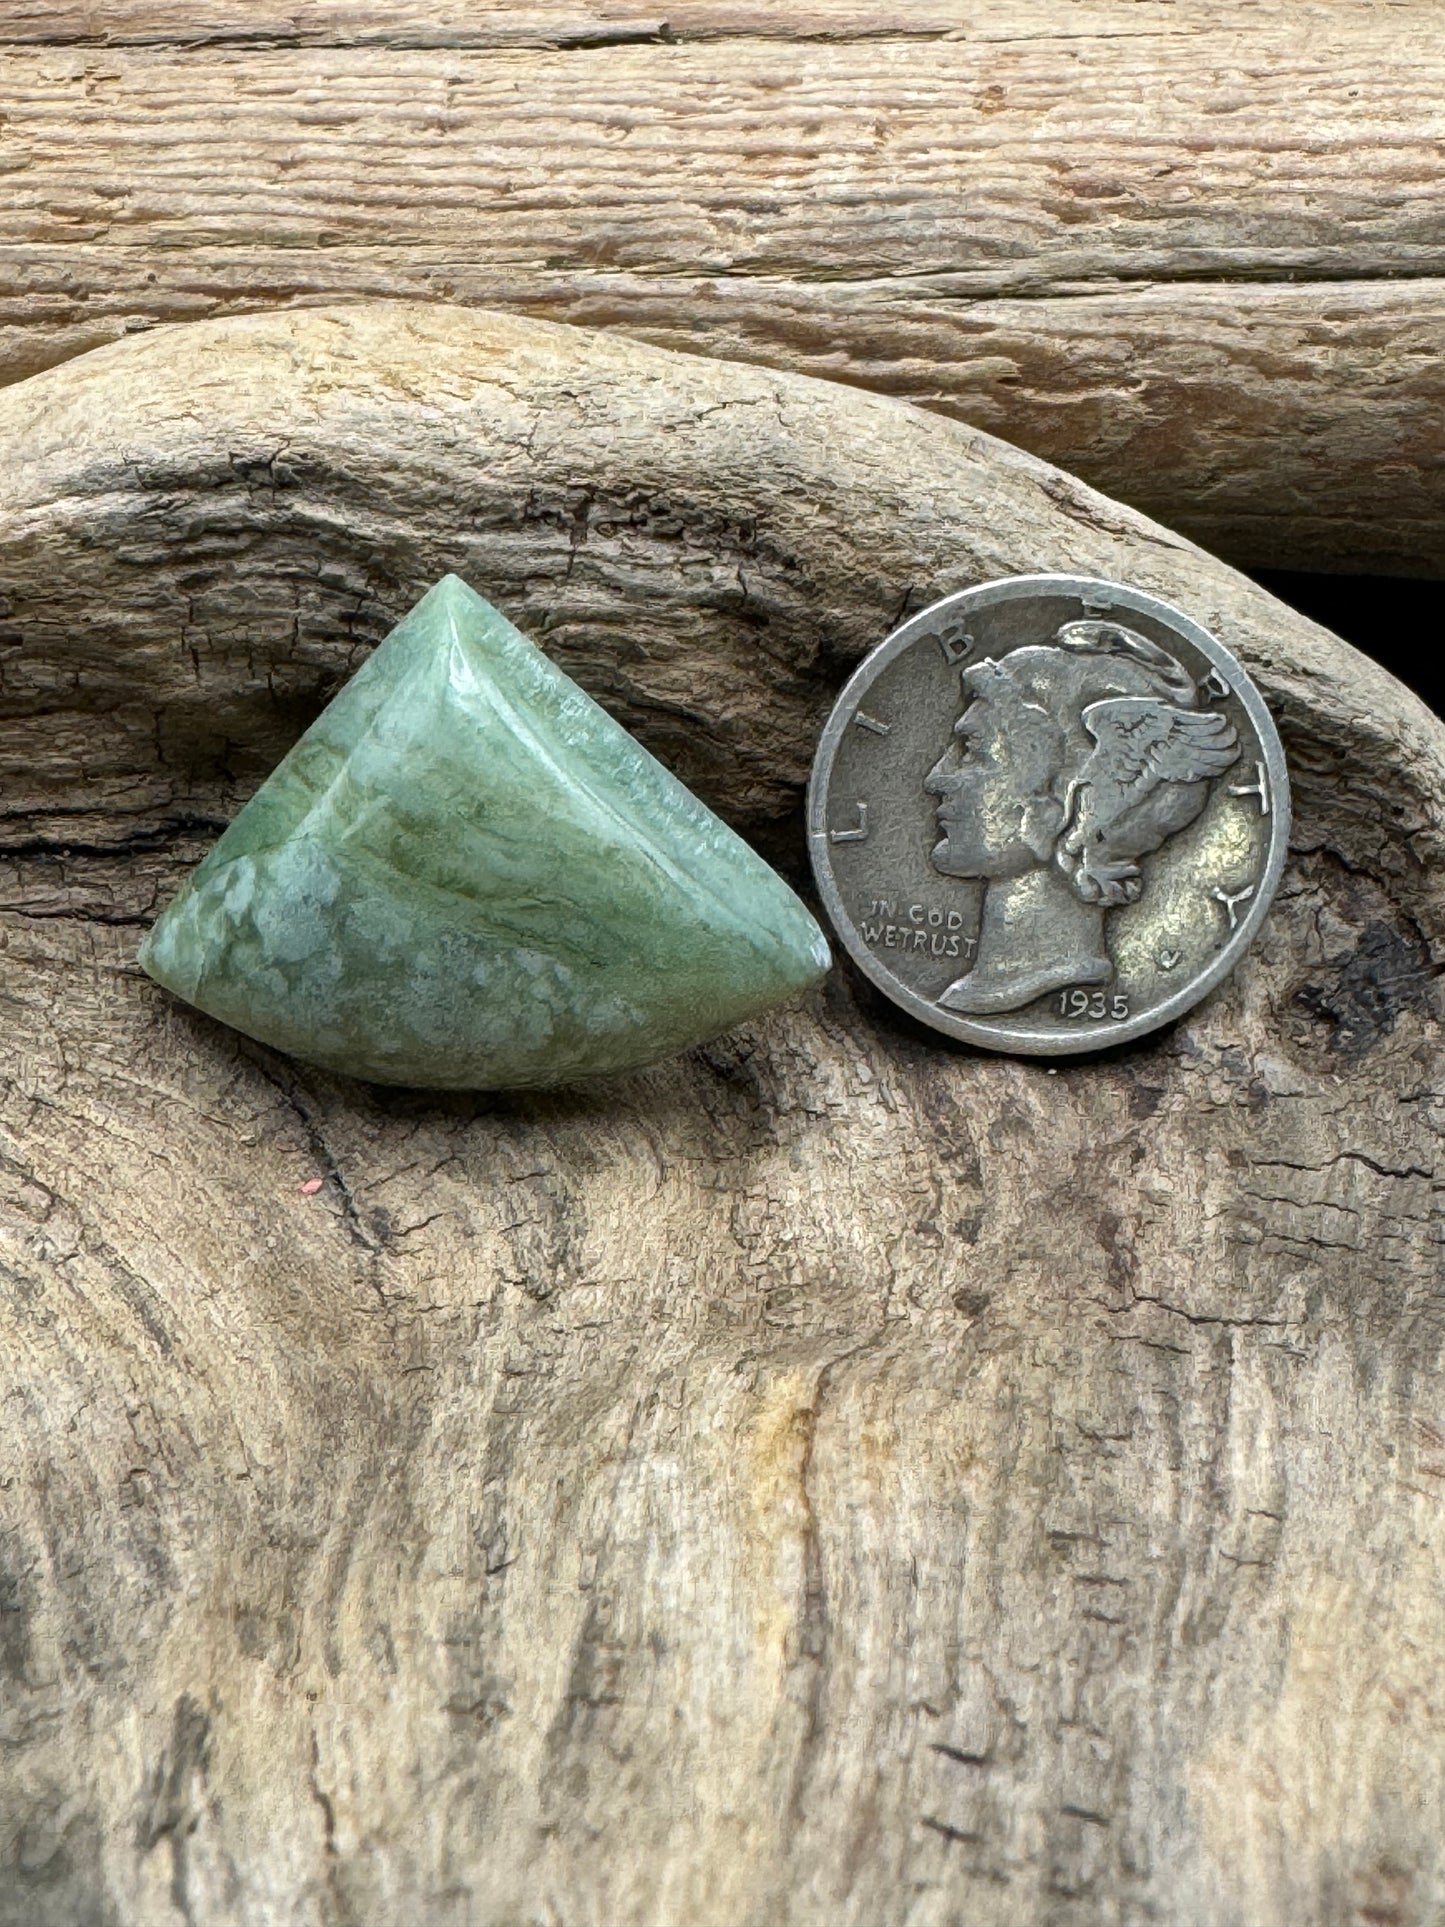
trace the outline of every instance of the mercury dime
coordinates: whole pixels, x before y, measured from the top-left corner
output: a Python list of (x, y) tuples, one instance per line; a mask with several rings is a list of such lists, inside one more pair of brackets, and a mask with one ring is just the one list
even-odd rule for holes
[(898, 1005), (938, 1030), (987, 1048), (1046, 1055), (1091, 1050), (1133, 1039), (1187, 1011), (1232, 969), (1258, 932), (1283, 868), (1289, 820), (1288, 784), (1279, 737), (1260, 695), (1234, 657), (1194, 620), (1152, 595), (1108, 581), (1039, 574), (996, 581), (945, 598), (905, 622), (864, 661), (844, 689), (820, 740), (809, 791), (809, 842), (819, 890), (842, 942), (859, 967)]

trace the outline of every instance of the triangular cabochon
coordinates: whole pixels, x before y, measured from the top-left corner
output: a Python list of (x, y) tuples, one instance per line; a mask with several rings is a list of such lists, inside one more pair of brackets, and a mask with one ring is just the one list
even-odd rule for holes
[(338, 1071), (380, 1082), (459, 1089), (545, 1084), (642, 1065), (714, 1034), (817, 981), (828, 967), (828, 947), (806, 907), (759, 857), (485, 600), (452, 575), (430, 590), (324, 711), (232, 824), (146, 938), (139, 959), (152, 977), (207, 1013), (268, 1044)]

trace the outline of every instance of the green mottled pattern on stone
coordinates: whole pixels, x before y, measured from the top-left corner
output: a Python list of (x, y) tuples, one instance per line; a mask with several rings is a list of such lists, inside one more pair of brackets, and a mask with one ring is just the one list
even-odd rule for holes
[(804, 905), (763, 861), (484, 599), (449, 575), (389, 635), (245, 807), (146, 938), (139, 959), (150, 976), (207, 1013), (264, 1042), (337, 1071), (385, 1083), (454, 1088), (542, 1085), (638, 1066), (700, 1041), (818, 981), (829, 966), (827, 943)]

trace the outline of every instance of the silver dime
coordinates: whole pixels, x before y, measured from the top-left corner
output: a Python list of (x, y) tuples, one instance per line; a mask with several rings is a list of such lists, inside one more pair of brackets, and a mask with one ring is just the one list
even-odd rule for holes
[(1257, 934), (1281, 875), (1289, 827), (1289, 787), (1278, 733), (1258, 692), (1234, 657), (1195, 621), (1154, 596), (1120, 584), (1063, 574), (996, 580), (945, 598), (905, 622), (862, 663), (841, 694), (819, 742), (808, 795), (809, 844), (819, 890), (842, 943), (865, 974), (902, 1008), (947, 1035), (993, 1049), (1050, 1055), (1097, 1049), (1138, 1037), (1186, 1012), (1232, 969)]

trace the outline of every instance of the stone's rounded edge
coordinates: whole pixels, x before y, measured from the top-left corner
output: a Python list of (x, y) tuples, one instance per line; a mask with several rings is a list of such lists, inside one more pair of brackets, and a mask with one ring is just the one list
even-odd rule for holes
[[(466, 1058), (454, 1050), (440, 1050), (405, 1074), (362, 1053), (301, 1048), (261, 1026), (244, 1024), (206, 1003), (181, 998), (192, 1010), (266, 1048), (326, 1073), (384, 1089), (445, 1092), (540, 1091), (592, 1087), (609, 1078), (632, 1075), (702, 1047), (767, 1014), (793, 1006), (818, 987), (827, 973), (819, 970), (803, 984), (729, 1013), (725, 1019), (699, 1024), (690, 1031), (656, 1043), (637, 1030), (630, 1043), (607, 1054), (607, 1062), (550, 1069), (539, 1066), (529, 1069)], [(154, 980), (168, 991), (171, 987), (159, 977)]]
[(832, 969), (834, 961), (830, 944), (821, 926), (809, 913), (815, 934), (813, 950), (813, 958), (815, 966), (815, 975), (809, 979), (809, 987), (823, 982)]
[(193, 893), (201, 870), (209, 859), (209, 854), (182, 883), (179, 890), (144, 934), (136, 950), (136, 962), (149, 978), (167, 992), (196, 1008), (201, 1007), (197, 1000), (198, 983), (187, 980), (176, 967), (176, 959), (171, 953), (179, 920), (184, 916), (186, 903)]
[(741, 1022), (795, 1000), (815, 989), (825, 981), (833, 966), (833, 955), (825, 932), (805, 903), (776, 872), (770, 872), (779, 890), (788, 893), (783, 906), (794, 928), (787, 933), (788, 941), (778, 936), (770, 949), (778, 965), (776, 988), (760, 997), (731, 1022)]
[(160, 940), (158, 936), (163, 921), (170, 913), (174, 900), (143, 934), (135, 953), (135, 962), (149, 980), (168, 995), (195, 1007), (192, 999), (186, 997), (170, 979), (159, 959)]
[[(1106, 578), (1059, 572), (1041, 572), (979, 583), (937, 599), (896, 627), (852, 671), (827, 719), (810, 768), (806, 810), (810, 862), (818, 889), (839, 941), (862, 974), (893, 1003), (937, 1033), (991, 1053), (1037, 1057), (1079, 1058), (1145, 1038), (1189, 1013), (1232, 973), (1253, 943), (1275, 897), (1287, 858), (1293, 807), (1288, 772), (1276, 724), (1252, 678), (1237, 657), (1206, 628), (1162, 597)], [(857, 936), (832, 872), (825, 818), (827, 787), (834, 752), (863, 696), (881, 671), (930, 629), (942, 613), (956, 613), (1034, 594), (1078, 595), (1105, 590), (1117, 604), (1171, 625), (1228, 679), (1256, 731), (1276, 801), (1264, 873), (1248, 910), (1212, 965), (1163, 1004), (1136, 1017), (1091, 1026), (1088, 1031), (1034, 1032), (953, 1015), (892, 978)]]

